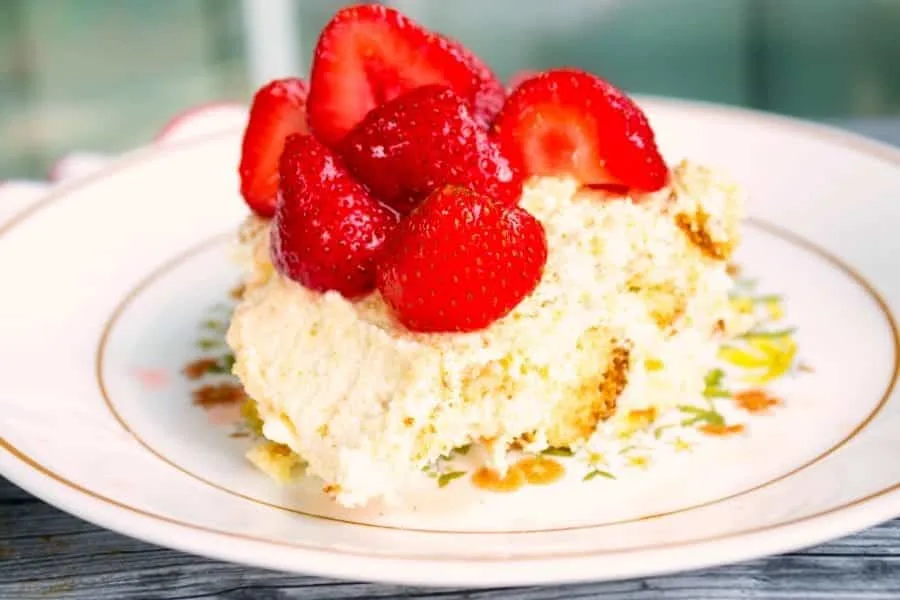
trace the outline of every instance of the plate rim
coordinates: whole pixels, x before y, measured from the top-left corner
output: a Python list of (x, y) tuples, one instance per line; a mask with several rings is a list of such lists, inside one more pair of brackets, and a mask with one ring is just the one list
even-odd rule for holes
[[(368, 528), (430, 534), (515, 536), (548, 533), (595, 530), (678, 515), (729, 501), (763, 489), (796, 475), (835, 454), (865, 431), (888, 403), (900, 378), (900, 328), (896, 317), (876, 287), (850, 265), (824, 248), (789, 230), (763, 219), (748, 216), (743, 223), (813, 254), (840, 272), (865, 292), (877, 306), (891, 332), (893, 367), (876, 404), (849, 431), (816, 455), (778, 475), (744, 489), (719, 497), (676, 509), (619, 520), (592, 524), (563, 526), (541, 529), (497, 530), (445, 530), (377, 524), (318, 514), (260, 499), (212, 481), (179, 463), (158, 447), (147, 441), (123, 415), (108, 386), (104, 368), (109, 340), (118, 323), (134, 301), (157, 280), (200, 253), (227, 241), (229, 231), (213, 234), (168, 257), (138, 280), (115, 305), (103, 324), (94, 352), (94, 374), (98, 390), (111, 417), (142, 447), (164, 463), (195, 480), (224, 493), (252, 503), (305, 518)], [(725, 536), (713, 536), (684, 541), (678, 544), (695, 543)], [(756, 532), (764, 527), (730, 533), (727, 537)], [(629, 547), (628, 551), (646, 550), (652, 547)], [(591, 553), (608, 555), (627, 549)], [(566, 557), (582, 555), (565, 553)], [(829, 509), (829, 514), (842, 508)]]
[[(812, 546), (840, 536), (849, 535), (897, 515), (900, 484), (870, 494), (848, 507), (823, 511), (826, 515), (816, 514), (747, 534), (684, 544), (572, 557), (465, 559), (456, 561), (396, 557), (299, 547), (190, 524), (129, 506), (62, 478), (8, 445), (0, 437), (0, 445), (13, 460), (0, 452), (0, 465), (12, 464), (2, 473), (11, 481), (49, 504), (103, 528), (156, 545), (197, 555), (245, 565), (309, 575), (394, 584), (441, 586), (457, 586), (464, 581), (468, 586), (533, 585), (615, 580), (662, 575), (754, 559)], [(602, 566), (612, 562), (619, 565), (613, 574)], [(843, 519), (827, 519), (833, 513), (840, 514)], [(595, 577), (593, 568), (604, 572), (602, 577)], [(41, 476), (29, 479), (27, 475), (35, 471)], [(421, 569), (408, 569), (413, 563)], [(811, 528), (810, 523), (825, 525)], [(54, 486), (63, 493), (53, 493)]]
[[(201, 555), (256, 566), (328, 576), (356, 579), (364, 569), (368, 581), (438, 585), (458, 585), (461, 580), (477, 586), (552, 583), (596, 580), (589, 569), (572, 571), (571, 565), (609, 560), (627, 555), (661, 555), (659, 565), (622, 567), (615, 575), (604, 574), (602, 580), (661, 574), (780, 553), (855, 532), (900, 514), (900, 483), (878, 490), (845, 505), (744, 533), (646, 548), (585, 554), (581, 557), (468, 559), (456, 560), (448, 571), (448, 560), (406, 558), (340, 550), (304, 548), (182, 522), (126, 505), (69, 481), (22, 453), (0, 434), (0, 472), (12, 482), (50, 504), (100, 526), (156, 544)], [(653, 96), (635, 95), (642, 105), (718, 115), (795, 131), (799, 135), (860, 152), (900, 169), (900, 148), (831, 126), (768, 112), (708, 102)], [(93, 174), (62, 184), (0, 226), (0, 238), (58, 200), (145, 161), (240, 133), (238, 129), (228, 129), (165, 145), (140, 148), (124, 154)], [(292, 556), (305, 555), (307, 559), (287, 562), (272, 549), (282, 549), (290, 546)], [(412, 562), (432, 567), (414, 572), (401, 567)], [(485, 574), (487, 565), (504, 565), (504, 570)], [(544, 571), (534, 568), (536, 564), (558, 567)], [(339, 559), (349, 556), (360, 559), (342, 564)], [(241, 544), (213, 543), (240, 538)], [(741, 542), (737, 548), (726, 549), (728, 543)], [(322, 561), (323, 555), (331, 555), (338, 560)], [(884, 396), (888, 399), (896, 391), (889, 389)], [(842, 514), (843, 519), (828, 518)]]

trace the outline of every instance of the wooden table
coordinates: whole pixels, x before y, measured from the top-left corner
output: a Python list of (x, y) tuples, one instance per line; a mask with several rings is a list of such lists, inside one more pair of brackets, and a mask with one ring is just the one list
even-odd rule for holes
[[(446, 589), (437, 590), (347, 582), (269, 572), (187, 555), (140, 542), (96, 527), (45, 504), (0, 478), (0, 600), (106, 600), (117, 599), (176, 600), (208, 599), (249, 600), (403, 598), (557, 600), (616, 598), (625, 600), (676, 599), (690, 600), (807, 599), (891, 599), (900, 599), (900, 519), (847, 538), (801, 552), (697, 572), (633, 581), (581, 585), (482, 590)], [(842, 124), (900, 146), (900, 119), (850, 121)]]

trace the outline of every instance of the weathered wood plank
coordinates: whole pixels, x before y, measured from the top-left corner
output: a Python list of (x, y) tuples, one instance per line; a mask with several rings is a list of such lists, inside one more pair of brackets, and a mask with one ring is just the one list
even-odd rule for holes
[(677, 600), (769, 598), (800, 599), (853, 598), (882, 599), (897, 598), (900, 591), (900, 559), (792, 556), (776, 558), (702, 572), (643, 580), (588, 585), (497, 590), (436, 590), (339, 582), (311, 578), (286, 576), (199, 560), (180, 565), (157, 562), (162, 555), (176, 553), (164, 551), (160, 554), (149, 553), (142, 565), (127, 563), (117, 564), (106, 572), (98, 570), (91, 574), (58, 573), (52, 577), (0, 583), (0, 597), (35, 600), (48, 598), (109, 600), (123, 598), (171, 600), (214, 598), (241, 600), (246, 598), (275, 599), (301, 598), (337, 600), (402, 597), (413, 598), (546, 600), (613, 597), (640, 600), (664, 597)]
[(0, 507), (10, 504), (21, 503), (25, 502), (30, 503), (36, 503), (40, 501), (26, 492), (8, 482), (4, 478), (0, 477)]
[(38, 501), (30, 502), (26, 493), (10, 490), (11, 485), (0, 481), (0, 498), (18, 501), (0, 506), (0, 599), (33, 600), (105, 600), (120, 599), (189, 600), (210, 599), (233, 600), (288, 600), (297, 598), (331, 600), (395, 597), (450, 600), (466, 598), (476, 600), (552, 600), (597, 598), (699, 600), (703, 598), (730, 600), (759, 598), (792, 600), (854, 598), (877, 600), (900, 597), (900, 520), (807, 551), (704, 571), (643, 580), (584, 585), (494, 590), (436, 590), (355, 583), (281, 574), (214, 561), (159, 548), (95, 527)]
[[(31, 498), (31, 501), (8, 505), (0, 505), (0, 543), (6, 542), (12, 538), (37, 538), (50, 535), (58, 538), (86, 532), (96, 536), (95, 543), (100, 543), (103, 534), (109, 533), (84, 521), (75, 518), (30, 496), (25, 492), (20, 492), (22, 498)], [(900, 519), (871, 528), (856, 535), (837, 540), (805, 551), (806, 554), (885, 556), (900, 556)], [(5, 489), (13, 485), (0, 478), (0, 498), (5, 493)], [(114, 546), (123, 546), (123, 539), (131, 543), (131, 539), (113, 534), (113, 539), (119, 540)]]

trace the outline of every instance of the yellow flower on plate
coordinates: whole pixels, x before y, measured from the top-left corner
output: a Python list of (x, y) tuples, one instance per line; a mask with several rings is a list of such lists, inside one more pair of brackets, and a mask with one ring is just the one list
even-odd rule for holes
[(772, 321), (777, 321), (784, 317), (784, 311), (781, 300), (776, 298), (765, 301), (764, 306), (769, 318)]
[(593, 452), (588, 455), (588, 463), (591, 465), (601, 465), (606, 463), (606, 459), (603, 453)]
[(735, 296), (730, 299), (730, 303), (733, 310), (740, 314), (752, 314), (754, 311), (754, 302), (752, 298), (747, 296)]
[(634, 456), (628, 458), (628, 466), (635, 467), (643, 469), (647, 469), (650, 465), (650, 459), (645, 456)]
[(723, 346), (719, 352), (719, 358), (734, 366), (749, 371), (742, 377), (746, 381), (759, 384), (766, 383), (781, 377), (790, 369), (796, 357), (797, 345), (789, 333), (775, 335), (761, 333), (747, 335), (745, 344), (741, 346)]
[(655, 358), (647, 358), (645, 361), (645, 369), (649, 372), (661, 371), (664, 367), (664, 363), (660, 360)]
[(681, 452), (690, 451), (693, 446), (688, 442), (679, 437), (674, 440), (673, 446), (677, 452)]

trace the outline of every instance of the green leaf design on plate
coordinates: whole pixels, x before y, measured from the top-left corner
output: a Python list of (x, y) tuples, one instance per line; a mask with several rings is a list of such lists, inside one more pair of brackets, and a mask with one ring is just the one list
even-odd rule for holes
[(616, 479), (615, 476), (607, 471), (595, 469), (588, 473), (584, 476), (583, 481), (589, 481), (597, 477), (603, 477), (609, 479)]
[(561, 448), (551, 447), (546, 449), (541, 452), (542, 455), (550, 456), (563, 457), (572, 457), (573, 453), (570, 449), (566, 448)]
[(464, 471), (451, 471), (440, 475), (437, 480), (438, 486), (441, 488), (446, 487), (450, 483), (455, 480), (465, 475), (467, 473)]
[(207, 338), (202, 338), (197, 341), (197, 347), (204, 351), (208, 351), (220, 348), (223, 344), (222, 340)]
[(201, 328), (206, 330), (218, 332), (224, 332), (227, 328), (226, 324), (222, 321), (217, 319), (207, 319), (200, 324)]
[(738, 337), (744, 339), (772, 339), (789, 337), (795, 333), (796, 328), (786, 328), (786, 329), (767, 331), (752, 329), (739, 335)]
[(724, 417), (712, 407), (708, 408), (702, 408), (693, 406), (683, 405), (678, 407), (678, 409), (689, 416), (681, 422), (682, 426), (691, 426), (700, 423), (712, 425), (724, 425), (725, 421)]
[(730, 397), (730, 393), (724, 386), (725, 372), (719, 368), (710, 370), (705, 377), (703, 395), (707, 398), (719, 398)]
[(473, 445), (470, 443), (458, 447), (453, 450), (453, 453), (463, 456), (467, 455)]
[(219, 358), (215, 364), (211, 365), (208, 371), (209, 373), (222, 374), (231, 374), (235, 361), (234, 355), (229, 353)]

